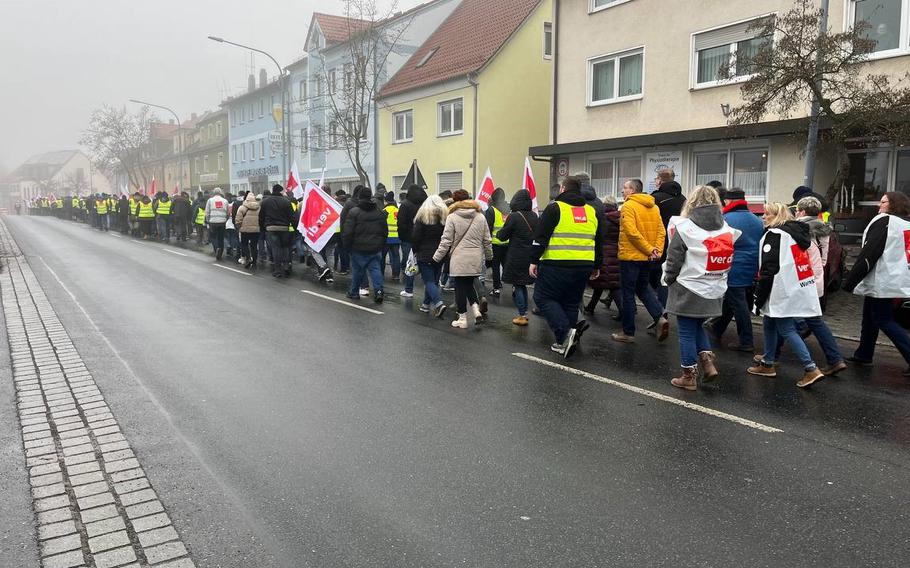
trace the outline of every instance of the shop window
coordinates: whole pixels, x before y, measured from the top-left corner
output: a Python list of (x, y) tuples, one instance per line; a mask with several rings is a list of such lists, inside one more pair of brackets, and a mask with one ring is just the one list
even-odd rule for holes
[(889, 170), (891, 155), (890, 150), (873, 150), (873, 151), (854, 153), (849, 154), (850, 172), (846, 186), (849, 188), (853, 202), (860, 204), (877, 202), (889, 187)]
[(611, 196), (621, 199), (621, 187), (626, 180), (641, 177), (642, 169), (642, 161), (640, 156), (626, 157), (613, 158), (591, 161), (589, 165), (592, 185), (600, 198)]
[(895, 191), (900, 191), (910, 196), (910, 150), (903, 150), (898, 153), (895, 186)]
[(747, 196), (764, 197), (767, 193), (767, 180), (768, 174), (767, 170), (768, 158), (767, 149), (757, 150), (738, 150), (733, 152), (733, 179), (731, 187), (737, 187), (743, 190)]
[(719, 153), (705, 153), (696, 155), (696, 179), (695, 181), (696, 185), (704, 185), (712, 181), (719, 181), (726, 186), (727, 180), (728, 152), (721, 152)]

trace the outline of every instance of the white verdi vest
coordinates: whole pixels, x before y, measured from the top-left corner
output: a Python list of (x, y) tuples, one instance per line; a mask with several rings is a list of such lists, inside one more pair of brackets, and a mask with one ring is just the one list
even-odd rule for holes
[(779, 262), (779, 271), (774, 277), (771, 294), (765, 305), (761, 307), (762, 314), (774, 318), (800, 318), (822, 316), (821, 308), (815, 284), (815, 278), (808, 252), (800, 248), (788, 233), (779, 229), (770, 229), (760, 241), (760, 252), (765, 253), (770, 244), (766, 245), (765, 241), (769, 233), (774, 233), (780, 236)]
[(742, 232), (732, 228), (725, 223), (720, 229), (709, 231), (698, 226), (691, 219), (680, 217), (672, 217), (668, 224), (668, 233), (670, 240), (677, 232), (687, 248), (686, 258), (676, 281), (690, 291), (706, 299), (717, 299), (723, 297), (727, 289), (727, 276), (732, 266), (734, 243)]
[(866, 242), (869, 226), (885, 216), (889, 216), (887, 238), (884, 252), (871, 271), (854, 289), (855, 294), (879, 298), (910, 298), (910, 222), (894, 215), (878, 214), (870, 223), (864, 232), (863, 239), (863, 246)]

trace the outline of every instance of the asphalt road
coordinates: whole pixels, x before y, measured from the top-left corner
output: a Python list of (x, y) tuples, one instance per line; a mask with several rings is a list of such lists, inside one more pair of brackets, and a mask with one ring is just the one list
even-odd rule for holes
[[(320, 286), (310, 273), (275, 282), (266, 269), (251, 277), (229, 269), (238, 265), (171, 245), (140, 242), (50, 218), (4, 218), (114, 412), (198, 566), (368, 566), (373, 567), (534, 566), (906, 566), (910, 560), (910, 385), (894, 352), (882, 351), (875, 369), (851, 369), (806, 391), (794, 387), (800, 367), (788, 358), (778, 380), (747, 376), (748, 356), (721, 351), (722, 381), (696, 393), (680, 392), (667, 383), (679, 364), (675, 336), (660, 346), (644, 335), (631, 347), (608, 340), (615, 325), (603, 311), (595, 320), (581, 354), (567, 364), (592, 375), (582, 376), (515, 353), (563, 365), (547, 348), (552, 339), (540, 320), (523, 330), (511, 326), (512, 306), (507, 295), (491, 309), (491, 323), (461, 331), (417, 311), (418, 302), (401, 301), (392, 285), (381, 308), (363, 299), (359, 305), (383, 312), (373, 313), (343, 305), (344, 282)], [(13, 481), (2, 503), (22, 507), (21, 486)], [(699, 406), (679, 406), (660, 396)]]

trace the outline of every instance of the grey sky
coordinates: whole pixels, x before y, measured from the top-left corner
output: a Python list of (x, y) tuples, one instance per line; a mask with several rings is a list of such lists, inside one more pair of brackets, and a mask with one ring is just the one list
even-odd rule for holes
[[(342, 0), (158, 0), (152, 3), (123, 0), (0, 0), (0, 126), (0, 170), (14, 168), (33, 153), (74, 148), (92, 110), (102, 104), (125, 105), (131, 97), (173, 107), (182, 117), (217, 107), (224, 93), (237, 92), (245, 86), (250, 62), (250, 52), (207, 40), (207, 35), (216, 35), (268, 51), (284, 66), (300, 55), (312, 11), (343, 14)], [(271, 77), (277, 72), (273, 64), (263, 56), (256, 55), (256, 66), (267, 68)], [(398, 0), (397, 7), (403, 10), (420, 4), (420, 0)], [(393, 0), (384, 0), (381, 5), (390, 6)]]

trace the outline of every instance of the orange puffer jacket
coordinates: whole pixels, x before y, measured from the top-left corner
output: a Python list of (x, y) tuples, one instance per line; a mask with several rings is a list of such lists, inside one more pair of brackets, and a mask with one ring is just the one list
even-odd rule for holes
[(618, 260), (623, 261), (649, 261), (652, 249), (658, 249), (658, 254), (662, 254), (664, 246), (666, 233), (659, 210), (652, 196), (642, 193), (636, 193), (628, 197), (621, 208), (621, 215)]

